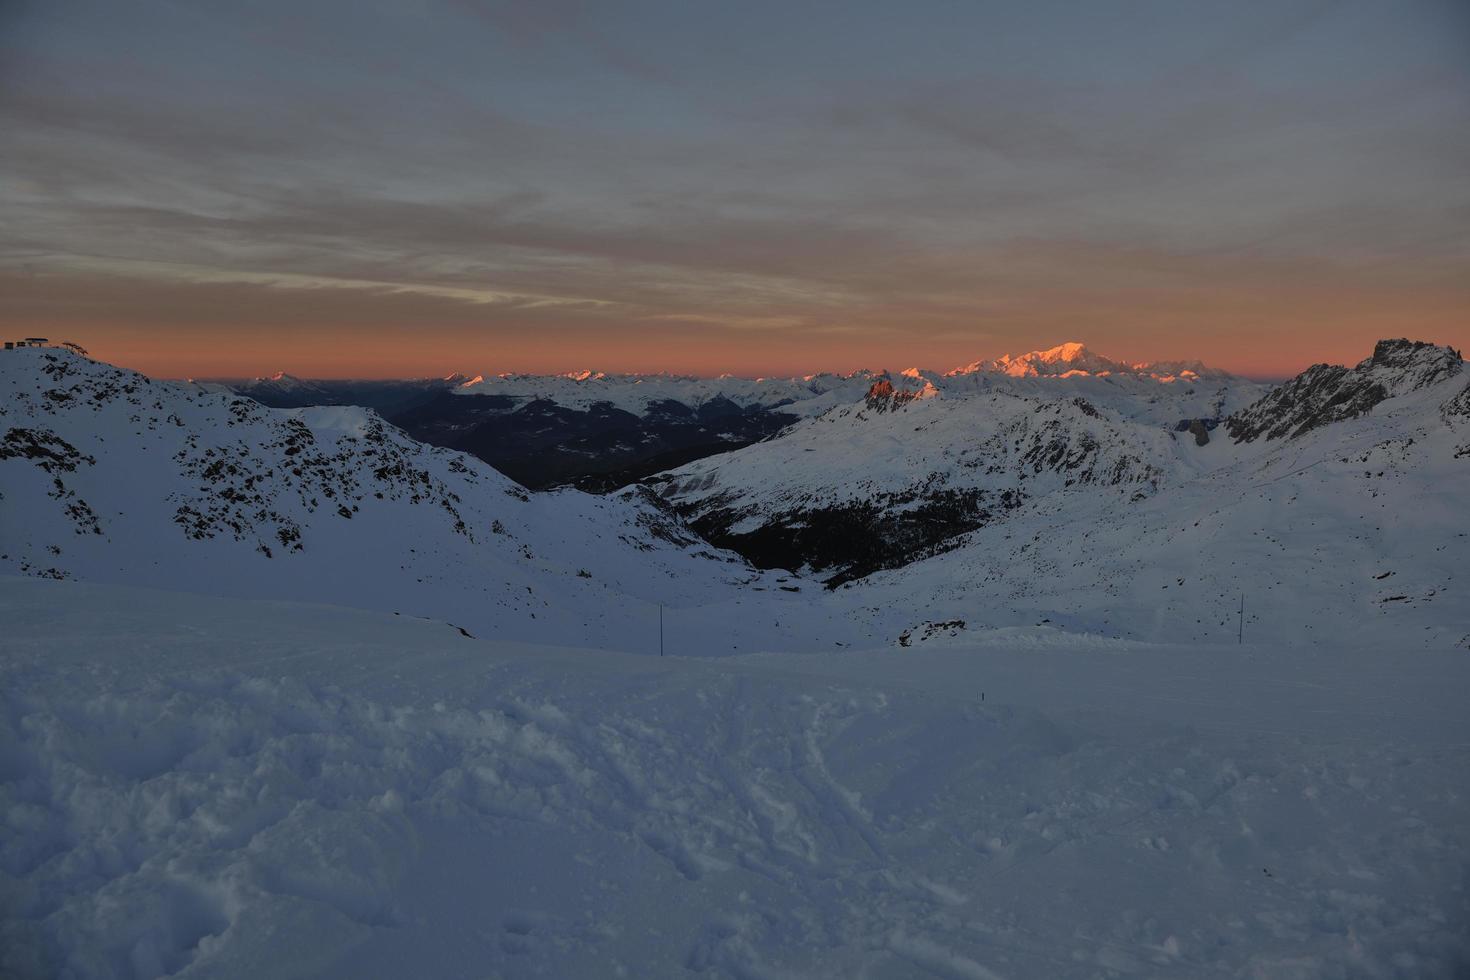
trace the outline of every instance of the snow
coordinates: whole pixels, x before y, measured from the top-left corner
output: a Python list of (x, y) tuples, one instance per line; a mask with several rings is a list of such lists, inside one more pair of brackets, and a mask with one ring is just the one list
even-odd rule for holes
[(1462, 516), (1470, 510), (1469, 454), (1459, 448), (1470, 434), (1470, 419), (1443, 416), (1440, 406), (1466, 383), (1456, 378), (1387, 400), (1369, 415), (1323, 427), (1299, 438), (1235, 446), (1219, 438), (1203, 448), (1181, 438), (1173, 451), (1198, 461), (1194, 476), (1183, 466), (1167, 470), (1161, 490), (1141, 499), (1092, 491), (1055, 493), (970, 534), (949, 553), (874, 576), (853, 587), (853, 602), (909, 611), (912, 621), (966, 619), (973, 625), (1027, 625), (1047, 620), (1068, 630), (1157, 641), (1228, 641), (1237, 629), (1237, 604), (1245, 596), (1245, 635), (1298, 647), (1374, 642), (1401, 647), (1470, 647), (1470, 601), (1464, 569), (1470, 566), (1470, 535)]
[[(1204, 447), (1173, 427), (1179, 419), (1214, 418), (1259, 398), (1261, 387), (1239, 380), (1194, 388), (1123, 378), (1014, 378), (984, 374), (975, 388), (941, 388), (939, 395), (880, 411), (864, 404), (836, 409), (788, 428), (780, 437), (669, 471), (662, 492), (694, 519), (732, 515), (732, 535), (800, 523), (840, 505), (871, 507), (890, 513), (969, 493), (988, 511), (982, 527), (946, 542), (950, 551), (916, 561), (924, 553), (895, 555), (897, 567), (851, 583), (838, 596), (866, 618), (873, 635), (894, 638), (919, 623), (964, 620), (973, 628), (1028, 627), (1044, 621), (1072, 632), (1164, 642), (1233, 639), (1243, 596), (1246, 634), (1290, 646), (1363, 642), (1444, 648), (1470, 645), (1470, 536), (1462, 516), (1470, 510), (1470, 414), (1448, 410), (1467, 387), (1462, 373), (1423, 384), (1412, 364), (1403, 385), (1376, 370), (1367, 380), (1396, 393), (1363, 416), (1326, 425), (1295, 438), (1233, 443), (1222, 425)], [(1439, 372), (1444, 359), (1431, 349), (1424, 357)]]
[[(766, 507), (804, 500), (843, 501), (909, 493), (916, 488), (983, 489), (1013, 486), (1016, 470), (1027, 468), (1013, 441), (1028, 442), (1059, 417), (1071, 428), (1066, 437), (1075, 451), (1089, 439), (1108, 455), (1095, 469), (1132, 469), (1128, 483), (1143, 483), (1154, 475), (1152, 464), (1188, 470), (1198, 458), (1162, 427), (1131, 426), (1085, 415), (1085, 410), (1065, 400), (1048, 403), (1002, 393), (971, 397), (938, 396), (930, 385), (905, 406), (883, 414), (861, 404), (836, 410), (794, 426), (783, 435), (736, 452), (702, 459), (670, 472), (673, 499), (683, 502), (709, 497), (724, 502), (733, 491)], [(1005, 473), (996, 473), (988, 463), (1005, 454)], [(1059, 488), (1066, 477), (1061, 473), (1053, 482)], [(1037, 412), (1043, 408), (1056, 410), (1045, 417)]]
[(281, 394), (308, 392), (317, 392), (321, 390), (314, 384), (281, 371), (264, 378), (255, 378), (251, 383), (251, 387)]
[[(645, 494), (529, 493), (474, 458), (417, 444), (368, 410), (344, 407), (274, 410), (198, 385), (159, 383), (61, 351), (23, 349), (0, 356), (0, 977), (960, 977), (1415, 977), (1456, 975), (1470, 965), (1470, 718), (1462, 706), (1470, 675), (1469, 531), (1470, 397), (1456, 359), (1356, 416), (1288, 438), (1196, 443), (1169, 430), (1179, 418), (1219, 418), (1261, 395), (1239, 378), (1169, 383), (1142, 376), (902, 375), (924, 398), (867, 404), (867, 378), (807, 379), (817, 412), (775, 439), (679, 471), (680, 495), (744, 494), (760, 508), (900, 496), (917, 487), (1001, 491), (1024, 472), (1030, 500), (941, 553), (827, 593), (801, 573), (761, 572), (699, 540)], [(658, 391), (662, 381), (588, 377), (554, 383)], [(1020, 464), (1033, 443), (1067, 465)]]
[(1121, 362), (1094, 352), (1081, 343), (1073, 341), (1045, 350), (1037, 350), (1018, 355), (1004, 355), (994, 360), (981, 360), (948, 372), (946, 377), (951, 377), (987, 373), (1015, 377), (1055, 377), (1062, 378), (1120, 374), (1134, 375), (1164, 383), (1191, 382), (1206, 378), (1219, 380), (1231, 378), (1228, 373), (1206, 367), (1198, 361)]
[[(822, 373), (796, 378), (704, 378), (667, 374), (614, 374), (586, 369), (557, 375), (502, 374), (477, 376), (453, 390), (459, 395), (495, 395), (513, 398), (519, 405), (542, 399), (582, 411), (598, 403), (643, 416), (656, 402), (673, 401), (695, 408), (715, 400), (726, 400), (744, 409), (775, 410), (805, 418), (860, 403), (873, 383), (893, 379), (888, 371), (858, 371), (846, 374)], [(1161, 395), (1174, 407), (1185, 394), (1164, 392), (1165, 386), (1200, 387), (1201, 393), (1233, 391), (1241, 396), (1232, 400), (1227, 411), (1248, 403), (1264, 392), (1265, 388), (1194, 361), (1126, 363), (1099, 355), (1075, 341), (1047, 350), (983, 361), (942, 373), (910, 366), (897, 374), (926, 397), (942, 392), (958, 394), (995, 388), (1019, 394), (1057, 393), (1056, 381), (1090, 382), (1065, 389), (1070, 393), (1133, 405)], [(1210, 417), (1220, 405), (1198, 397), (1195, 417)]]
[(273, 410), (234, 396), (149, 379), (58, 350), (17, 350), (0, 357), (0, 438), (60, 440), (56, 458), (0, 445), (0, 570), (252, 598), (304, 599), (441, 619), (483, 635), (645, 650), (655, 643), (659, 603), (667, 606), (671, 644), (717, 628), (724, 650), (828, 647), (863, 635), (842, 610), (816, 608), (810, 597), (781, 591), (777, 576), (755, 572), (731, 554), (715, 551), (636, 493), (612, 498), (565, 491), (531, 495), (477, 458), (417, 443), (367, 409), (349, 407)]
[(0, 972), (9, 977), (264, 976), (712, 976), (747, 977), (1443, 976), (1465, 964), (1470, 803), (1461, 789), (1470, 755), (1470, 728), (1461, 701), (1470, 673), (1465, 653), (1352, 647), (1287, 652), (1275, 647), (1077, 643), (1063, 634), (1000, 635), (937, 648), (723, 658), (657, 657), (466, 638), (443, 623), (326, 606), (192, 596), (120, 586), (2, 578), (0, 850)]

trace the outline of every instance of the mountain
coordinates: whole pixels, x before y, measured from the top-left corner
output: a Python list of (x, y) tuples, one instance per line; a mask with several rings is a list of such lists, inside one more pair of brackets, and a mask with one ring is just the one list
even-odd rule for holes
[[(1100, 356), (1073, 342), (1054, 349), (974, 364), (944, 374), (912, 368), (895, 377), (885, 371), (811, 375), (799, 378), (703, 378), (666, 374), (613, 374), (589, 369), (553, 375), (506, 374), (468, 378), (458, 374), (436, 381), (373, 382), (256, 380), (233, 389), (276, 408), (326, 404), (358, 404), (373, 408), (423, 442), (472, 453), (531, 489), (570, 485), (597, 492), (613, 491), (648, 476), (766, 440), (799, 420), (862, 401), (873, 384), (886, 381), (901, 390), (989, 391), (998, 381), (1015, 394), (1026, 380), (1043, 383), (1058, 379), (1099, 382), (1087, 396), (1121, 403), (1136, 414), (1159, 402), (1156, 382), (1238, 388), (1241, 380), (1193, 361), (1130, 365)], [(1224, 404), (1198, 403), (1192, 410), (1197, 418), (1216, 419)], [(1168, 412), (1179, 411), (1174, 398), (1164, 397)]]
[[(715, 552), (640, 490), (600, 498), (572, 491), (533, 495), (473, 457), (420, 444), (366, 409), (343, 406), (273, 411), (251, 400), (190, 385), (159, 382), (61, 350), (23, 349), (0, 355), (0, 568), (7, 572), (251, 597), (325, 602), (430, 617), (483, 633), (628, 650), (656, 642), (660, 602), (668, 606), (680, 629), (693, 628), (678, 610), (697, 607), (714, 622), (727, 617), (729, 637), (780, 646), (784, 634), (773, 625), (799, 597), (783, 592), (777, 576), (759, 576), (732, 554)], [(824, 630), (822, 614), (796, 619)]]
[(861, 397), (873, 375), (818, 375), (800, 379), (695, 378), (671, 375), (615, 375), (587, 370), (563, 375), (520, 375), (480, 376), (392, 418), (417, 439), (471, 453), (532, 489), (569, 484), (600, 492), (618, 489), (646, 476), (707, 456), (727, 452), (770, 437), (797, 419)]
[[(1371, 380), (1391, 393), (1367, 412), (1303, 429), (1302, 408), (1334, 402), (1347, 406), (1363, 387), (1362, 373), (1340, 369), (1341, 384), (1329, 393), (1310, 383), (1314, 369), (1231, 416), (1215, 434), (1236, 430), (1243, 437), (1262, 422), (1287, 434), (1237, 441), (1219, 437), (1200, 448), (1181, 438), (1180, 449), (1204, 463), (1195, 474), (1161, 482), (1158, 492), (1135, 496), (1062, 493), (1034, 502), (947, 543), (944, 555), (872, 575), (853, 588), (854, 601), (908, 611), (912, 621), (888, 630), (915, 630), (924, 624), (964, 619), (972, 629), (1030, 625), (1158, 642), (1228, 642), (1236, 637), (1292, 644), (1378, 643), (1394, 649), (1470, 645), (1470, 600), (1462, 569), (1470, 566), (1470, 537), (1461, 515), (1470, 510), (1470, 389), (1457, 353), (1448, 348), (1404, 343), (1393, 366), (1380, 357)], [(1289, 391), (1312, 392), (1306, 401), (1281, 398)]]
[(666, 374), (617, 374), (586, 370), (557, 375), (508, 374), (478, 378), (475, 383), (458, 386), (454, 393), (459, 396), (487, 396), (507, 398), (520, 405), (545, 400), (567, 408), (584, 409), (603, 404), (634, 415), (641, 415), (673, 401), (695, 411), (706, 405), (729, 406), (741, 412), (786, 409), (791, 414), (808, 416), (861, 396), (877, 375), (866, 371), (849, 374), (819, 374), (798, 378), (742, 378), (729, 375), (711, 378)]
[[(1028, 502), (1067, 490), (1146, 495), (1209, 466), (1217, 456), (1197, 453), (1198, 438), (1181, 439), (1179, 432), (1208, 434), (1227, 414), (1263, 395), (1265, 387), (1224, 374), (1194, 382), (1158, 379), (1142, 373), (1025, 375), (979, 370), (943, 375), (905, 371), (897, 385), (886, 376), (874, 382), (864, 400), (800, 422), (775, 438), (735, 453), (704, 459), (647, 480), (707, 538), (739, 552), (762, 567), (807, 568), (837, 585), (881, 568), (900, 566), (948, 545), (960, 534), (995, 521)], [(1077, 345), (1067, 348), (1075, 363), (1092, 363)]]
[(1168, 444), (1177, 441), (1168, 429), (1143, 427), (1104, 416), (1084, 398), (1045, 400), (1001, 393), (970, 397), (927, 396), (879, 382), (866, 402), (838, 409), (794, 427), (779, 438), (727, 455), (704, 460), (648, 480), (703, 536), (741, 553), (761, 567), (806, 568), (827, 575), (828, 584), (838, 584), (882, 568), (906, 565), (967, 531), (1000, 518), (1029, 500), (1071, 487), (1088, 487), (1091, 492), (1152, 493), (1180, 464)]
[(845, 375), (815, 375), (798, 379), (699, 378), (673, 375), (618, 375), (588, 370), (558, 375), (512, 374), (468, 377), (457, 373), (442, 378), (393, 381), (322, 380), (304, 381), (285, 374), (229, 384), (225, 388), (270, 406), (283, 408), (354, 404), (371, 408), (421, 441), (470, 453), (531, 489), (571, 485), (601, 493), (622, 488), (649, 474), (765, 439), (800, 418), (861, 397), (874, 376), (867, 372)]
[[(1271, 392), (1242, 381), (1204, 396), (1237, 405), (1198, 438), (1163, 423), (1162, 406), (1189, 407), (1162, 394), (1189, 390), (1152, 381), (1159, 402), (1124, 410), (1136, 382), (1119, 387), (1111, 403), (1071, 393), (1077, 381), (1096, 386), (1118, 378), (1023, 379), (1022, 394), (999, 390), (1013, 379), (1000, 376), (991, 388), (904, 399), (875, 391), (876, 403), (834, 410), (756, 446), (693, 464), (648, 481), (705, 537), (766, 567), (796, 568), (848, 589), (859, 608), (900, 611), (872, 628), (896, 637), (930, 623), (965, 622), (972, 628), (1036, 626), (1151, 640), (1223, 640), (1238, 628), (1287, 642), (1304, 642), (1350, 629), (1414, 643), (1452, 644), (1470, 635), (1470, 604), (1456, 572), (1470, 564), (1470, 540), (1459, 515), (1470, 511), (1470, 400), (1457, 351), (1402, 341), (1382, 344), (1363, 366), (1331, 371), (1332, 384), (1315, 368)], [(1381, 389), (1387, 395), (1365, 415), (1359, 408)], [(1327, 405), (1343, 416), (1311, 426)], [(1042, 383), (1054, 386), (1048, 398), (1033, 393)]]
[(466, 382), (465, 376), (454, 374), (441, 378), (390, 380), (353, 380), (327, 379), (305, 380), (280, 372), (267, 378), (258, 378), (244, 382), (225, 382), (226, 389), (274, 408), (295, 408), (334, 405), (353, 405), (372, 409), (390, 418), (433, 400), (439, 394)]
[[(131, 583), (247, 597), (292, 598), (403, 612), (511, 637), (646, 650), (664, 604), (669, 641), (681, 647), (715, 630), (728, 650), (826, 648), (865, 642), (936, 642), (960, 629), (1039, 629), (1147, 640), (1222, 640), (1238, 627), (1290, 643), (1349, 631), (1451, 645), (1470, 634), (1456, 568), (1470, 557), (1460, 515), (1469, 504), (1470, 400), (1457, 351), (1394, 340), (1355, 368), (1314, 369), (1274, 389), (1233, 377), (1167, 382), (1149, 376), (867, 375), (862, 395), (832, 387), (844, 400), (758, 443), (681, 466), (614, 494), (531, 493), (469, 456), (424, 445), (369, 411), (343, 407), (273, 410), (229, 393), (157, 382), (61, 351), (6, 351), (0, 437), (0, 567), (30, 575)], [(558, 405), (526, 413), (556, 431)], [(444, 396), (491, 411), (498, 396)]]
[(1254, 405), (1231, 416), (1226, 423), (1230, 436), (1240, 442), (1298, 436), (1324, 425), (1361, 416), (1386, 400), (1459, 376), (1463, 362), (1459, 351), (1446, 347), (1401, 339), (1379, 341), (1372, 355), (1351, 369), (1327, 364), (1318, 364), (1276, 389)]
[(262, 389), (270, 389), (283, 393), (301, 392), (306, 393), (318, 393), (323, 390), (316, 385), (290, 375), (283, 371), (266, 378), (255, 378), (255, 384)]
[(1122, 362), (1095, 353), (1079, 342), (1070, 342), (1051, 348), (1018, 355), (1004, 355), (998, 359), (977, 361), (949, 372), (947, 376), (961, 376), (982, 373), (1002, 374), (1011, 377), (1058, 377), (1124, 375), (1137, 375), (1165, 382), (1182, 381), (1188, 382), (1230, 376), (1225, 372), (1207, 367), (1198, 361)]

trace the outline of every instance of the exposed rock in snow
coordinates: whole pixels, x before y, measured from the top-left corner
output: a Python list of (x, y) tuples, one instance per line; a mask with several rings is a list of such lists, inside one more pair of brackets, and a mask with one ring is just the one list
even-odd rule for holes
[(1269, 393), (1257, 403), (1229, 417), (1225, 425), (1234, 440), (1247, 443), (1263, 436), (1267, 440), (1297, 436), (1321, 426), (1363, 415), (1382, 402), (1458, 375), (1464, 370), (1460, 353), (1449, 347), (1405, 340), (1382, 340), (1375, 347), (1374, 354), (1352, 369), (1320, 363)]

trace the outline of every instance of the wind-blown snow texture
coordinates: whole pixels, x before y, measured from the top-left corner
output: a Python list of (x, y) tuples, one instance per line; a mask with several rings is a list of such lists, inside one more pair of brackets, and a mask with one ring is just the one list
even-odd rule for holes
[(660, 658), (469, 640), (444, 625), (346, 610), (4, 578), (0, 598), (7, 638), (0, 668), (1, 971), (8, 977), (274, 976), (1169, 977), (1437, 977), (1465, 967), (1470, 808), (1463, 790), (1470, 745), (1462, 699), (1470, 671), (1464, 652), (1153, 646), (1017, 636), (959, 647), (714, 659)]

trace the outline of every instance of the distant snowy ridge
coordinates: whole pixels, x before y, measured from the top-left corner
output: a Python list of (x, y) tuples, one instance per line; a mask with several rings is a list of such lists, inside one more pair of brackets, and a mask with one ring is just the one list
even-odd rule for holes
[[(896, 374), (885, 371), (814, 374), (792, 378), (701, 377), (673, 374), (615, 374), (590, 368), (549, 375), (514, 373), (389, 381), (262, 379), (235, 385), (233, 389), (272, 407), (355, 404), (372, 407), (416, 438), (434, 445), (469, 452), (532, 489), (570, 485), (602, 493), (621, 488), (648, 476), (767, 439), (797, 421), (879, 397), (893, 403), (912, 399), (997, 391), (1048, 398), (1067, 392), (1138, 417), (1157, 404), (1165, 415), (1176, 413), (1180, 396), (1243, 390), (1241, 380), (1192, 362), (1130, 365), (1095, 354), (1074, 343), (943, 373), (911, 367)], [(1216, 397), (1189, 409), (1197, 427), (1212, 423), (1239, 404)], [(1182, 418), (1154, 415), (1157, 422), (1173, 426)]]
[(820, 374), (790, 379), (722, 377), (712, 378), (666, 374), (611, 374), (599, 371), (585, 370), (556, 375), (507, 374), (478, 376), (455, 389), (456, 394), (467, 396), (499, 396), (520, 404), (542, 401), (570, 408), (585, 409), (595, 405), (607, 405), (639, 416), (670, 402), (695, 409), (713, 403), (726, 403), (739, 410), (777, 410), (800, 415), (818, 414), (831, 407), (860, 399), (879, 374), (863, 371), (847, 374)]
[(1051, 377), (1060, 378), (1114, 375), (1136, 375), (1167, 383), (1229, 377), (1227, 372), (1207, 367), (1199, 361), (1121, 362), (1093, 352), (1080, 342), (1069, 342), (1046, 350), (1039, 350), (1017, 355), (1004, 355), (998, 359), (977, 361), (946, 373), (948, 377), (985, 373), (996, 373), (1014, 377)]
[(820, 373), (788, 378), (629, 373), (625, 375), (586, 368), (557, 374), (502, 373), (452, 374), (443, 377), (383, 382), (303, 379), (284, 372), (230, 385), (234, 391), (264, 400), (321, 397), (358, 386), (419, 384), (439, 387), (466, 396), (495, 396), (519, 405), (542, 401), (577, 410), (603, 404), (640, 415), (666, 402), (693, 408), (724, 401), (741, 410), (780, 410), (800, 416), (813, 416), (836, 406), (861, 401), (872, 384), (884, 381), (948, 387), (973, 375), (1059, 380), (1094, 377), (1125, 377), (1172, 383), (1232, 378), (1230, 373), (1207, 367), (1197, 360), (1126, 363), (1097, 353), (1078, 342), (1069, 342), (1053, 348), (981, 361), (943, 372), (911, 367), (895, 374), (885, 370), (862, 370), (846, 373)]
[(981, 361), (943, 373), (912, 367), (899, 372), (865, 370), (844, 374), (822, 373), (793, 378), (743, 378), (726, 375), (714, 378), (667, 374), (615, 374), (587, 369), (552, 375), (513, 374), (477, 375), (472, 382), (458, 386), (458, 395), (498, 395), (522, 401), (544, 400), (579, 409), (602, 403), (639, 414), (660, 401), (671, 401), (695, 407), (718, 399), (744, 408), (777, 409), (807, 417), (838, 406), (862, 400), (871, 386), (882, 382), (941, 390), (976, 374), (1060, 380), (1079, 378), (1120, 376), (1173, 384), (1233, 378), (1230, 374), (1195, 361), (1123, 362), (1095, 353), (1079, 342), (1070, 342), (1051, 349)]

